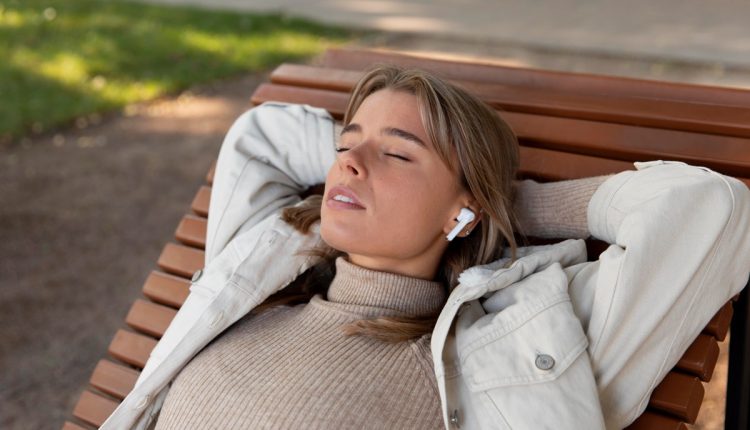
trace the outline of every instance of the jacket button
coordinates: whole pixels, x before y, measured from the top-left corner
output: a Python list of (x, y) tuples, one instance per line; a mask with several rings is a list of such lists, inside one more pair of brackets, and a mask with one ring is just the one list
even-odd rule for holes
[(535, 363), (536, 367), (542, 370), (549, 370), (554, 366), (555, 362), (553, 358), (549, 355), (545, 354), (539, 354), (536, 358)]
[(456, 427), (460, 427), (459, 422), (458, 414), (458, 410), (456, 410), (454, 409), (450, 417), (450, 423), (456, 426)]
[(193, 274), (191, 281), (194, 282), (198, 281), (201, 277), (203, 273), (204, 272), (200, 269)]
[(140, 410), (146, 407), (148, 403), (149, 399), (149, 397), (147, 394), (145, 397), (144, 395), (134, 407), (135, 410)]

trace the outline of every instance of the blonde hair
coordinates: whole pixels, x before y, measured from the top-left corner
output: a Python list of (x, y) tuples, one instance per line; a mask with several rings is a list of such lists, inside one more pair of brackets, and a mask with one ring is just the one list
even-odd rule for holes
[[(344, 125), (349, 124), (360, 105), (370, 95), (382, 89), (408, 92), (416, 97), (423, 126), (438, 155), (451, 171), (458, 173), (461, 185), (470, 192), (482, 210), (477, 233), (451, 241), (441, 259), (436, 280), (444, 284), (448, 292), (456, 287), (460, 273), (471, 266), (485, 264), (501, 258), (505, 245), (511, 249), (511, 262), (515, 261), (517, 244), (513, 234), (518, 225), (513, 209), (513, 184), (519, 164), (518, 140), (511, 129), (490, 107), (467, 91), (428, 72), (416, 69), (406, 69), (391, 65), (377, 65), (363, 76), (352, 91), (343, 121)], [(387, 342), (399, 342), (419, 337), (432, 332), (438, 315), (422, 318), (404, 318), (386, 317), (355, 321), (341, 327), (345, 334), (369, 336)], [(317, 293), (324, 293), (335, 274), (335, 258), (346, 254), (324, 244), (319, 248), (303, 250), (304, 254), (318, 256), (323, 260), (298, 278), (301, 293), (262, 305), (266, 307), (298, 301), (304, 302)], [(282, 219), (306, 235), (311, 226), (320, 219), (321, 195), (311, 195), (300, 206), (284, 208)], [(457, 155), (457, 166), (451, 154), (454, 150)]]

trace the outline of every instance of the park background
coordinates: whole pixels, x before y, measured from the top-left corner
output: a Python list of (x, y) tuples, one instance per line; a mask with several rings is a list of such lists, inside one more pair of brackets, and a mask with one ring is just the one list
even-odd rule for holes
[[(146, 2), (83, 0), (0, 0), (0, 165), (0, 429), (59, 428), (70, 413), (94, 368), (139, 292), (143, 282), (205, 176), (232, 121), (250, 106), (249, 95), (280, 62), (316, 62), (316, 56), (331, 46), (368, 47), (517, 66), (750, 88), (750, 4), (742, 2), (683, 0), (615, 2), (559, 1), (431, 1), (157, 0)], [(726, 340), (695, 429), (723, 429)]]

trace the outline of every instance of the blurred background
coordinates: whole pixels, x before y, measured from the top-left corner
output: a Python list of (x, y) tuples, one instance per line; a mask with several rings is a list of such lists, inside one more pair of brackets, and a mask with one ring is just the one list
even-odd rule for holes
[[(680, 0), (615, 2), (559, 1), (432, 1), (156, 0), (148, 2), (80, 0), (0, 0), (0, 367), (0, 429), (59, 428), (70, 414), (90, 375), (139, 292), (144, 281), (205, 176), (232, 121), (250, 106), (249, 96), (281, 61), (315, 62), (316, 56), (332, 45), (370, 47), (517, 66), (750, 88), (750, 2)], [(695, 429), (723, 429), (726, 342), (702, 407)]]

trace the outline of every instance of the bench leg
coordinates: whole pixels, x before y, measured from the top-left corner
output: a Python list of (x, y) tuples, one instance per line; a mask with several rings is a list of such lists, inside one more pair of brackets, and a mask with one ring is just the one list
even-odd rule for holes
[(725, 430), (744, 430), (750, 428), (750, 321), (749, 317), (750, 303), (750, 281), (740, 294), (739, 299), (733, 304), (734, 310), (730, 331), (730, 339), (725, 420)]

